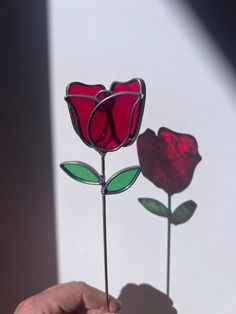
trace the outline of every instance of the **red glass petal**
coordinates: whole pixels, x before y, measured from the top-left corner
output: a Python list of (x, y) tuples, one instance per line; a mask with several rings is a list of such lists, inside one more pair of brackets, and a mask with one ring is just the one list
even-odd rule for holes
[[(91, 120), (89, 126), (89, 131), (91, 140), (96, 147), (100, 149), (105, 151), (114, 150), (122, 146), (126, 146), (130, 143), (127, 140), (130, 135), (130, 130), (132, 130), (132, 136), (135, 132), (135, 128), (138, 124), (138, 113), (135, 109), (135, 105), (139, 102), (139, 95), (131, 94), (112, 95), (100, 103), (97, 108), (91, 117)], [(135, 113), (132, 120), (133, 111)], [(131, 125), (131, 120), (133, 121)]]
[(132, 119), (131, 127), (129, 137), (123, 146), (127, 146), (132, 144), (136, 138), (138, 134), (139, 131), (144, 109), (145, 99), (146, 90), (144, 81), (141, 79), (132, 79), (132, 80), (125, 82), (113, 82), (110, 89), (115, 93), (124, 92), (134, 92), (141, 93), (140, 101), (139, 102), (134, 110), (133, 114)]
[(142, 91), (144, 82), (140, 79), (134, 79), (127, 82), (113, 82), (111, 86), (110, 90), (115, 93), (122, 92), (145, 92), (143, 91)]
[(131, 126), (130, 133), (129, 131), (129, 136), (127, 140), (124, 145), (125, 146), (131, 145), (136, 138), (138, 131), (139, 131), (142, 118), (143, 112), (143, 105), (140, 99), (139, 100), (135, 108), (134, 109), (132, 117)]
[(100, 84), (94, 85), (90, 85), (78, 82), (74, 82), (70, 84), (69, 84), (67, 88), (67, 95), (85, 95), (95, 97), (98, 92), (105, 89), (105, 87), (104, 86)]
[(75, 130), (81, 138), (87, 145), (91, 146), (87, 131), (88, 121), (91, 114), (94, 109), (97, 105), (97, 101), (93, 98), (86, 97), (80, 96), (67, 96), (66, 99), (69, 105), (69, 108), (72, 121)]

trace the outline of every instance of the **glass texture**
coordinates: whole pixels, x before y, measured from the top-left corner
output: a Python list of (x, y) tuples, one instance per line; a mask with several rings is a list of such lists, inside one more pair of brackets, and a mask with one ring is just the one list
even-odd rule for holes
[(105, 87), (104, 86), (99, 84), (95, 85), (88, 85), (80, 83), (73, 83), (69, 85), (68, 92), (69, 95), (85, 95), (95, 97), (98, 92), (105, 89)]
[(102, 103), (98, 107), (93, 116), (90, 124), (89, 129), (92, 141), (95, 146), (101, 149), (106, 149), (111, 150), (115, 149), (121, 145), (126, 146), (131, 142), (127, 138), (132, 135), (133, 135), (136, 130), (137, 124), (138, 126), (139, 114), (138, 109), (134, 111), (134, 115), (132, 111), (135, 105), (139, 98), (140, 97), (136, 95), (132, 95), (125, 94), (121, 95), (115, 95), (108, 98)]
[[(125, 83), (115, 82), (116, 83), (112, 84), (111, 89), (114, 93), (123, 92), (135, 92), (139, 93), (141, 90), (141, 86), (139, 82), (140, 81), (134, 80), (129, 83)], [(129, 145), (133, 142), (133, 138), (136, 136), (136, 132), (138, 127), (140, 111), (140, 101), (137, 105), (137, 106), (134, 111), (133, 118), (132, 116), (131, 128), (130, 132), (129, 137), (125, 143), (124, 147)]]
[(136, 133), (140, 119), (139, 115), (140, 113), (140, 100), (137, 104), (137, 105), (134, 110), (131, 123), (131, 127), (129, 137), (125, 143), (125, 146), (128, 146), (131, 142), (132, 144), (133, 139), (136, 135)]
[(125, 83), (116, 82), (112, 84), (111, 89), (111, 91), (115, 93), (122, 92), (138, 92), (138, 94), (141, 90), (141, 87), (139, 81), (135, 80), (128, 83), (127, 82)]
[(135, 181), (140, 170), (136, 168), (137, 169), (131, 169), (123, 172), (119, 174), (115, 177), (107, 184), (106, 189), (107, 192), (117, 192), (117, 193), (121, 192), (131, 186), (134, 181)]
[(99, 183), (99, 179), (97, 177), (92, 171), (92, 170), (87, 168), (84, 166), (77, 164), (65, 164), (63, 166), (67, 172), (75, 178), (78, 178), (80, 181), (94, 183)]
[(67, 99), (73, 108), (73, 109), (69, 107), (70, 112), (72, 119), (73, 124), (77, 133), (81, 136), (82, 140), (86, 142), (89, 146), (90, 145), (90, 141), (89, 140), (87, 131), (88, 121), (91, 114), (95, 107), (96, 107), (97, 103), (94, 98), (92, 99), (84, 97), (77, 97), (69, 96), (65, 99)]

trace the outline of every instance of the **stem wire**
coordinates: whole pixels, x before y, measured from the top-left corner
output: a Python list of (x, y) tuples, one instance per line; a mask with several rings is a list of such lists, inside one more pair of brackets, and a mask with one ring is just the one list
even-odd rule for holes
[[(106, 196), (103, 192), (102, 195), (102, 202), (103, 222), (103, 239), (104, 259), (104, 265), (105, 285), (105, 289), (106, 305), (106, 309), (105, 307), (106, 312), (109, 312), (109, 294), (108, 289), (108, 271), (107, 252), (107, 232), (106, 213)], [(101, 157), (101, 167), (103, 180), (102, 187), (104, 187), (105, 183), (105, 154), (102, 154)]]

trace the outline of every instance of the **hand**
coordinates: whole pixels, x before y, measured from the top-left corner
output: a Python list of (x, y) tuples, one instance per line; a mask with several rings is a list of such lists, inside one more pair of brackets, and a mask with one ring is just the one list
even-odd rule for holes
[[(18, 305), (14, 313), (15, 314), (66, 314), (70, 313), (77, 314), (101, 314), (105, 312), (105, 294), (101, 291), (90, 286), (83, 282), (71, 282), (52, 287), (42, 292), (27, 299)], [(110, 297), (109, 304), (109, 310), (112, 314), (120, 310), (120, 302), (114, 298)]]

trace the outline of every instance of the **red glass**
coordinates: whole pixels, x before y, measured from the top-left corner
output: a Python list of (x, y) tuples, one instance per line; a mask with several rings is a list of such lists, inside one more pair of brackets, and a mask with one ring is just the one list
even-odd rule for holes
[(99, 91), (101, 91), (105, 89), (105, 87), (104, 86), (100, 84), (94, 85), (90, 85), (77, 82), (73, 82), (68, 85), (66, 92), (67, 95), (83, 95), (95, 97)]
[(135, 134), (136, 128), (132, 125), (137, 125), (138, 121), (138, 109), (133, 113), (135, 106), (140, 107), (140, 95), (119, 94), (121, 95), (113, 95), (101, 102), (98, 106), (91, 118), (89, 125), (89, 132), (91, 141), (97, 148), (111, 150), (117, 149), (121, 146), (126, 146), (130, 144)]
[(67, 98), (68, 103), (69, 107), (70, 116), (71, 116), (72, 123), (76, 132), (87, 145), (89, 143), (89, 139), (87, 129), (87, 124), (90, 116), (95, 107), (97, 106), (98, 102), (96, 99), (82, 96), (80, 95), (75, 95)]
[(113, 93), (124, 92), (140, 92), (140, 82), (137, 80), (130, 80), (130, 81), (122, 83), (123, 82), (113, 82), (111, 85), (110, 89)]
[(139, 79), (134, 79), (127, 82), (116, 82), (112, 83), (110, 90), (106, 90), (103, 85), (88, 85), (81, 83), (71, 83), (67, 88), (67, 95), (65, 98), (68, 104), (72, 122), (75, 130), (80, 137), (88, 146), (92, 147), (101, 152), (105, 152), (117, 150), (121, 147), (131, 145), (135, 140), (139, 131), (144, 109), (145, 99), (145, 84), (143, 80)]
[(196, 139), (191, 135), (178, 133), (165, 128), (160, 128), (157, 135), (156, 135), (154, 131), (147, 129), (143, 134), (139, 135), (137, 143), (138, 153), (141, 170), (144, 176), (152, 182), (158, 187), (163, 189), (170, 195), (183, 191), (191, 182), (196, 165), (200, 162), (201, 158), (200, 154), (198, 152), (198, 145)]

